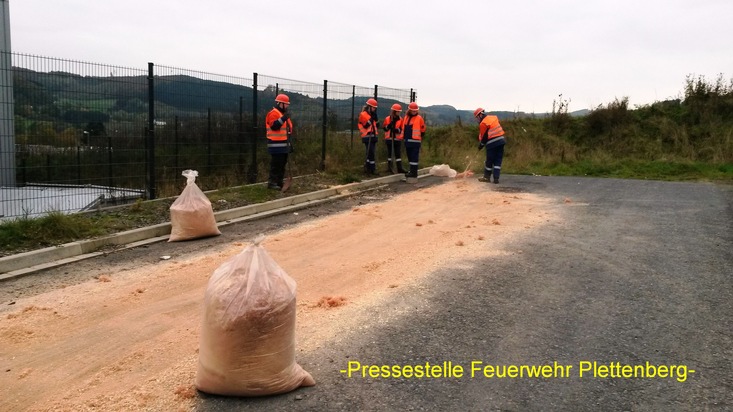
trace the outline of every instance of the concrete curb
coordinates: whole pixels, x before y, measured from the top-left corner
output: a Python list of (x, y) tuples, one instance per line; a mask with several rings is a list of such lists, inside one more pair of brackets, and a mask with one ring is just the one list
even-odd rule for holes
[[(69, 243), (61, 245), (17, 254), (0, 258), (0, 281), (32, 273), (41, 270), (105, 254), (97, 250), (103, 247), (124, 245), (124, 249), (167, 240), (171, 230), (170, 221), (152, 226), (127, 231), (94, 239)], [(397, 174), (344, 185), (313, 192), (282, 198), (267, 202), (221, 211), (214, 214), (219, 227), (240, 222), (289, 212), (332, 201), (381, 187), (387, 184), (400, 181), (402, 175)], [(429, 176), (427, 168), (420, 171), (420, 178)]]

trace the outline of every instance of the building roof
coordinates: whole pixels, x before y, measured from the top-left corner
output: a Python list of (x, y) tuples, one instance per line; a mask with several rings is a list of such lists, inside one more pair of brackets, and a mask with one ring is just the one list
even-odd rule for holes
[(87, 185), (83, 186), (39, 185), (31, 184), (23, 187), (0, 187), (0, 220), (4, 220), (21, 217), (38, 217), (56, 211), (69, 214), (98, 208), (111, 202), (141, 198), (144, 194), (144, 190), (119, 188)]

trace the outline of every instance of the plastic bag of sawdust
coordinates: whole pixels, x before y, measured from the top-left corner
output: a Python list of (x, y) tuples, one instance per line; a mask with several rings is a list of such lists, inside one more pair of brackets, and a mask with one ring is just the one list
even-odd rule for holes
[(265, 237), (260, 236), (249, 246), (215, 270), (206, 289), (199, 348), (199, 361), (195, 384), (198, 390), (212, 394), (234, 396), (256, 396), (285, 393), (302, 386), (314, 386), (316, 381), (295, 360), (296, 283), (270, 256), (260, 244)]
[(442, 177), (448, 177), (452, 178), (457, 176), (457, 171), (451, 168), (446, 164), (439, 165), (435, 165), (430, 168), (429, 174), (432, 175)]
[(199, 173), (194, 170), (185, 170), (181, 174), (188, 179), (186, 186), (179, 197), (174, 201), (170, 208), (171, 220), (171, 233), (168, 242), (194, 239), (211, 236), (219, 235), (222, 233), (218, 229), (211, 204), (206, 196), (194, 182)]

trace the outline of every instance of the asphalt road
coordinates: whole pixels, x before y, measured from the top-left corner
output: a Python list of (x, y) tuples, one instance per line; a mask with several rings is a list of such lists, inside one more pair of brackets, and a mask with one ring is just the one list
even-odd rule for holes
[[(562, 219), (504, 244), (490, 246), (512, 252), (497, 258), (464, 262), (460, 267), (440, 269), (372, 314), (377, 328), (365, 328), (356, 338), (326, 345), (316, 352), (298, 356), (298, 362), (315, 377), (318, 385), (282, 395), (259, 398), (230, 398), (202, 395), (196, 406), (198, 411), (417, 410), (733, 410), (733, 187), (709, 184), (564, 177), (504, 176), (500, 186), (487, 185), (487, 190), (535, 193), (557, 198)], [(369, 377), (354, 372), (350, 378), (340, 371), (350, 364), (386, 366), (440, 365), (440, 373), (464, 371), (462, 376), (421, 378)], [(546, 365), (547, 377), (527, 377), (527, 367)], [(452, 367), (442, 368), (445, 362), (452, 362)]]

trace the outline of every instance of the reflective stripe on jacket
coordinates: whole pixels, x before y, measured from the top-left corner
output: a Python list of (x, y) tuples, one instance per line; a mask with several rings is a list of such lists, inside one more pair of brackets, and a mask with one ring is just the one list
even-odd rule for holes
[(404, 140), (409, 143), (421, 143), (422, 135), (426, 129), (425, 124), (423, 118), (419, 115), (411, 116), (408, 114), (403, 120), (403, 125), (401, 134)]
[(274, 108), (266, 115), (266, 135), (268, 142), (267, 148), (270, 153), (288, 153), (288, 144), (289, 132), (292, 132), (293, 126), (292, 122), (289, 118), (278, 130), (271, 129), (274, 123), (283, 116), (282, 112), (276, 108)]
[[(392, 116), (387, 116), (383, 123), (383, 129), (385, 129), (385, 139), (391, 139), (393, 135), (395, 140), (402, 140), (403, 137), (400, 129), (400, 133), (396, 133), (392, 130), (387, 128), (389, 127), (392, 121)], [(399, 118), (395, 123), (394, 128), (401, 129), (403, 124), (403, 118)]]
[(479, 126), (479, 133), (478, 140), (482, 141), (484, 137), (487, 137), (489, 141), (503, 137), (505, 133), (502, 127), (499, 122), (498, 117), (493, 115), (487, 115), (481, 122)]

